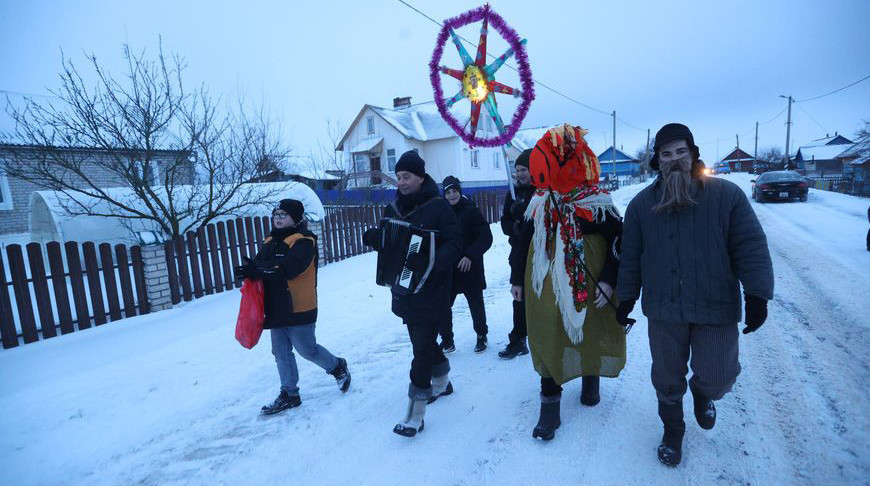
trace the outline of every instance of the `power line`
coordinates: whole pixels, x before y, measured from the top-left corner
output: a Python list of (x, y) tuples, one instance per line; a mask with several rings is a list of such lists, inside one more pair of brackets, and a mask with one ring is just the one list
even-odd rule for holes
[(824, 131), (828, 132), (829, 130), (826, 128), (820, 123), (806, 110), (802, 107), (803, 106), (798, 105), (798, 108), (802, 110), (812, 121)]
[(58, 96), (52, 94), (50, 95), (43, 94), (39, 94), (24, 92), (0, 89), (0, 93), (10, 94), (22, 96), (32, 96), (50, 98), (58, 98)]
[[(533, 82), (538, 85), (572, 102), (590, 110), (606, 116), (611, 116), (611, 113), (599, 109), (579, 101), (566, 95), (538, 80), (534, 78)], [(434, 23), (440, 27), (443, 27), (443, 24), (403, 0), (397, 0), (401, 3)], [(458, 37), (469, 45), (476, 48), (476, 44), (463, 37), (457, 33)], [(516, 72), (519, 72), (516, 68), (506, 62), (504, 65)], [(496, 58), (497, 57), (489, 53), (487, 55), (492, 58)], [(630, 126), (626, 121), (621, 121)], [(631, 127), (640, 130), (642, 130), (633, 126)]]
[(838, 92), (846, 89), (870, 78), (870, 75), (869, 75), (852, 83), (830, 92), (825, 94), (810, 98), (799, 100), (795, 100), (795, 103), (810, 101), (818, 99), (834, 94)]

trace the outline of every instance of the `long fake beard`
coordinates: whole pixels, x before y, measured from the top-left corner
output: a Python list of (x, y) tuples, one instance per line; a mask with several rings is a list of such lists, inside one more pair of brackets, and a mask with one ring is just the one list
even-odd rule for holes
[(679, 211), (687, 207), (698, 203), (691, 196), (690, 192), (694, 182), (693, 178), (690, 171), (691, 165), (691, 159), (687, 157), (682, 159), (665, 164), (662, 164), (662, 196), (658, 204), (651, 209), (657, 212), (664, 212), (671, 213)]

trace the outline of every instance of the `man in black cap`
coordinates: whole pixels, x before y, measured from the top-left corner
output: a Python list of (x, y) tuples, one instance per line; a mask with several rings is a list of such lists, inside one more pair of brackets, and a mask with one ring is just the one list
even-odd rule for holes
[[(393, 290), (392, 310), (407, 327), (413, 350), (413, 358), (410, 371), (409, 400), (406, 417), (392, 429), (399, 435), (411, 437), (424, 428), (423, 419), (427, 403), (434, 398), (451, 394), (453, 389), (448, 376), (450, 364), (436, 341), (440, 324), (450, 316), (450, 289), (453, 267), (461, 255), (461, 236), (455, 215), (448, 202), (439, 196), (437, 184), (425, 171), (425, 162), (414, 150), (403, 153), (395, 167), (398, 188), (395, 201), (385, 208), (384, 217), (400, 219), (424, 229), (437, 231), (436, 242), (436, 256), (432, 273), (417, 293), (402, 295)], [(407, 260), (406, 266), (415, 271), (424, 271), (428, 265), (428, 259), (417, 253)], [(380, 251), (377, 230), (371, 229), (364, 234), (364, 243)]]
[(270, 415), (301, 405), (298, 383), (299, 375), (293, 349), (306, 359), (313, 362), (333, 376), (341, 392), (346, 392), (352, 380), (345, 359), (336, 357), (315, 340), (315, 326), (317, 315), (316, 276), (318, 263), (316, 237), (307, 227), (302, 202), (292, 199), (283, 199), (272, 213), (273, 228), (253, 260), (245, 258), (246, 263), (235, 268), (236, 277), (263, 281), (265, 319), (263, 327), (271, 330), (272, 351), (277, 364), (281, 387), (278, 397), (270, 404), (262, 407), (261, 414)]
[[(526, 355), (529, 351), (526, 342), (527, 335), (526, 316), (524, 297), (524, 283), (526, 262), (533, 231), (531, 222), (525, 221), (524, 214), (535, 191), (532, 185), (529, 169), (531, 149), (527, 149), (518, 156), (515, 162), (515, 174), (516, 182), (514, 189), (516, 200), (511, 197), (510, 192), (506, 195), (500, 222), (503, 233), (508, 236), (511, 248), (509, 256), (511, 292), (513, 303), (513, 327), (508, 336), (509, 341), (506, 347), (498, 353), (499, 357), (506, 359), (511, 359), (519, 355)], [(528, 226), (528, 231), (523, 232), (523, 226)]]
[(684, 431), (682, 400), (687, 389), (686, 374), (690, 363), (693, 374), (687, 387), (692, 391), (695, 419), (704, 430), (715, 426), (716, 410), (713, 402), (730, 391), (740, 371), (738, 356), (738, 323), (741, 318), (740, 283), (745, 297), (745, 334), (756, 331), (767, 318), (767, 301), (773, 297), (773, 272), (765, 234), (743, 191), (733, 183), (719, 178), (706, 178), (691, 131), (685, 125), (673, 123), (664, 126), (656, 135), (651, 168), (659, 172), (658, 179), (635, 196), (626, 209), (616, 293), (620, 301), (617, 317), (624, 324), (643, 288), (642, 312), (647, 316), (652, 365), (652, 381), (657, 393), (659, 415), (665, 427), (657, 457), (666, 465), (675, 466), (680, 463)]
[[(477, 205), (462, 194), (461, 182), (455, 176), (447, 176), (442, 183), (445, 199), (450, 203), (459, 223), (462, 239), (461, 257), (454, 266), (451, 293), (451, 307), (459, 294), (464, 294), (468, 304), (474, 330), (477, 336), (474, 352), (481, 353), (486, 350), (488, 329), (483, 294), (486, 285), (483, 255), (491, 246), (493, 241), (491, 229)], [(446, 354), (455, 350), (452, 316), (452, 309), (450, 317), (442, 323), (440, 330), (442, 349)]]

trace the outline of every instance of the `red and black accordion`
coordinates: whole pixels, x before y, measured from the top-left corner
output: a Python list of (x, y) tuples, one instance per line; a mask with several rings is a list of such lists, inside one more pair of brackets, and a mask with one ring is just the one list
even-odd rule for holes
[[(380, 221), (378, 232), (380, 247), (377, 260), (376, 284), (390, 288), (395, 292), (402, 295), (417, 293), (424, 285), (432, 272), (435, 260), (436, 241), (437, 231), (425, 229), (399, 219), (385, 218)], [(424, 271), (413, 271), (405, 266), (410, 256), (415, 254), (421, 254), (428, 257), (428, 264)]]

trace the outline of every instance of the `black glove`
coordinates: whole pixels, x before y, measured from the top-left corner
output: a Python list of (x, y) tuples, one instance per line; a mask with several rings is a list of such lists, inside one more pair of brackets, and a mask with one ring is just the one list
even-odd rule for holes
[(371, 247), (379, 251), (380, 249), (380, 242), (379, 233), (377, 228), (370, 228), (363, 233), (363, 243), (367, 246)]
[(408, 257), (404, 265), (409, 269), (415, 272), (421, 272), (425, 271), (429, 264), (429, 260), (428, 256), (421, 253), (414, 253)]
[(236, 280), (248, 279), (257, 280), (262, 279), (263, 276), (261, 271), (252, 260), (247, 257), (243, 256), (242, 259), (244, 263), (234, 268), (234, 272)]
[(616, 318), (618, 323), (624, 327), (628, 327), (634, 324), (636, 320), (628, 317), (635, 305), (637, 299), (628, 299), (620, 301), (620, 302), (616, 310)]
[(768, 314), (767, 307), (767, 300), (763, 298), (748, 294), (745, 294), (745, 322), (746, 326), (743, 330), (743, 334), (747, 334), (755, 331), (762, 326), (766, 319)]

